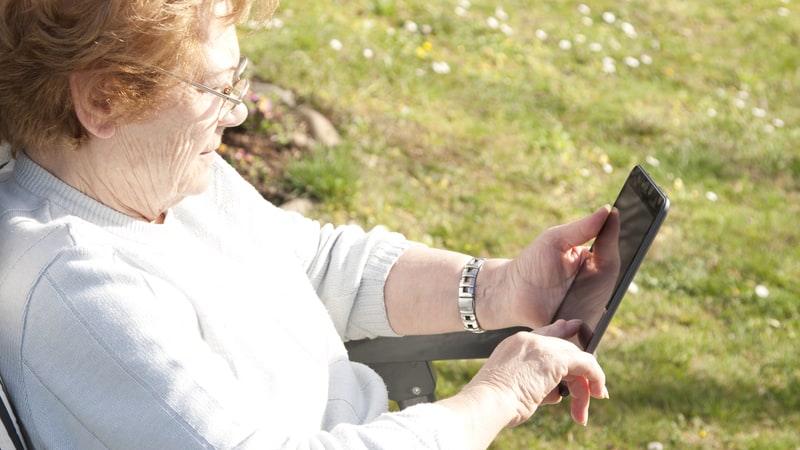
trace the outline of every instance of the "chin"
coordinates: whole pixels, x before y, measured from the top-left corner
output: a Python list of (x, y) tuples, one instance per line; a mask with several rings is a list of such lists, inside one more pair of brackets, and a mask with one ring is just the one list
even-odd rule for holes
[(208, 189), (211, 181), (211, 158), (208, 158), (208, 163), (202, 162), (197, 165), (192, 173), (188, 174), (183, 186), (182, 192), (184, 197), (202, 194)]

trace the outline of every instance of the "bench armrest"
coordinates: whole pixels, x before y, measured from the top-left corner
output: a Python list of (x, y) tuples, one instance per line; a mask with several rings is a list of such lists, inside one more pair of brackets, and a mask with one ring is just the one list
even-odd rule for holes
[(389, 398), (397, 402), (401, 409), (422, 402), (430, 402), (435, 400), (436, 372), (431, 362), (436, 360), (479, 359), (487, 358), (498, 344), (507, 337), (519, 331), (529, 331), (529, 328), (517, 327), (500, 330), (488, 331), (480, 334), (463, 332), (430, 335), (395, 337), (385, 337), (352, 341), (345, 343), (351, 360), (368, 365), (383, 378), (389, 392)]

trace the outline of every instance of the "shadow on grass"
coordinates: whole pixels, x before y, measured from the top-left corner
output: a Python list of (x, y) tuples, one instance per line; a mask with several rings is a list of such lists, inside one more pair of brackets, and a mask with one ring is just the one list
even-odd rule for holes
[(759, 423), (791, 415), (797, 415), (800, 410), (800, 401), (797, 394), (800, 390), (800, 380), (792, 377), (780, 386), (776, 384), (774, 379), (751, 380), (742, 378), (730, 377), (723, 382), (713, 378), (686, 374), (681, 376), (661, 377), (654, 377), (645, 382), (641, 381), (644, 377), (634, 382), (626, 383), (622, 380), (609, 381), (609, 388), (612, 393), (612, 400), (608, 407), (620, 409), (620, 414), (636, 414), (648, 411), (656, 411), (667, 416), (692, 418), (697, 417), (707, 421), (736, 422), (741, 423), (748, 422)]

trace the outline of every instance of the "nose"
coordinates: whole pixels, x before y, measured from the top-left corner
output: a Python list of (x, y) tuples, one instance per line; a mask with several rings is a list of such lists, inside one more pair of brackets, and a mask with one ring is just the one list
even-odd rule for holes
[(226, 113), (219, 117), (219, 126), (224, 127), (236, 127), (244, 122), (248, 115), (248, 109), (245, 103), (242, 102), (231, 109)]

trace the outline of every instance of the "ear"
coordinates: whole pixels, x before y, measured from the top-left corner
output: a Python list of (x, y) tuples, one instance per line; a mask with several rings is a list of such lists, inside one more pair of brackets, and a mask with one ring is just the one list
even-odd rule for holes
[(96, 84), (97, 80), (91, 75), (89, 71), (78, 71), (69, 74), (69, 83), (75, 111), (78, 118), (85, 129), (92, 135), (98, 138), (105, 139), (111, 138), (115, 133), (115, 123), (110, 118), (110, 106), (100, 101), (93, 95), (95, 91), (93, 88)]

